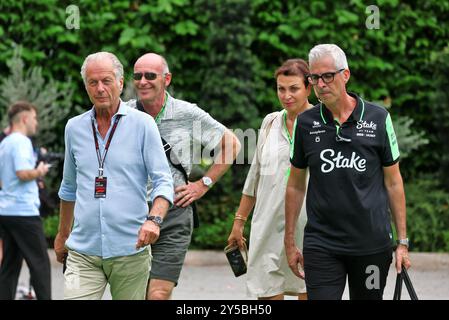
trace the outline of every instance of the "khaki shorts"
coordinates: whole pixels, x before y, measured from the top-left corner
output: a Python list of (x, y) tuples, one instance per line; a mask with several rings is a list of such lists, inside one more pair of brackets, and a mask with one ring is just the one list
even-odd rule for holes
[(188, 248), (190, 244), (193, 228), (193, 212), (190, 206), (186, 208), (173, 207), (169, 210), (163, 222), (160, 232), (160, 236), (157, 242), (151, 246), (151, 252), (153, 257), (151, 267), (150, 278), (169, 281), (177, 284)]
[(70, 250), (67, 259), (67, 268), (64, 274), (64, 300), (100, 300), (103, 296), (107, 283), (110, 285), (112, 299), (117, 300), (145, 300), (149, 274), (151, 257), (148, 248), (141, 252), (133, 255), (106, 259), (96, 256), (92, 256), (86, 255)]

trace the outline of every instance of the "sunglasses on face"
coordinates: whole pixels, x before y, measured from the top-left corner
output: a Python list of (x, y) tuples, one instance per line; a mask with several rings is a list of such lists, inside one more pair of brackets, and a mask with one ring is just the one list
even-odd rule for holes
[(155, 80), (157, 78), (158, 74), (153, 72), (143, 72), (145, 73), (139, 72), (137, 72), (133, 74), (133, 79), (137, 81), (141, 80), (142, 79), (142, 75), (146, 80)]

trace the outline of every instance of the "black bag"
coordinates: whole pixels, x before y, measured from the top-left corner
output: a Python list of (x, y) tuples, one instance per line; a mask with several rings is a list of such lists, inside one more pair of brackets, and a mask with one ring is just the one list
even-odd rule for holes
[(415, 291), (406, 269), (403, 265), (402, 267), (402, 272), (397, 274), (396, 284), (394, 293), (393, 298), (393, 300), (401, 300), (402, 284), (404, 281), (411, 300), (418, 300), (418, 298)]
[(247, 271), (247, 251), (246, 244), (244, 244), (244, 247), (245, 257), (243, 257), (242, 253), (237, 245), (229, 245), (225, 247), (224, 251), (235, 276), (238, 277), (246, 273)]

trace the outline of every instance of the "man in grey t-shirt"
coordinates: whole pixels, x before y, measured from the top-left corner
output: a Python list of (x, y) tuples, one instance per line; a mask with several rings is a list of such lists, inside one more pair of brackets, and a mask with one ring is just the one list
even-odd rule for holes
[[(235, 159), (240, 148), (240, 144), (235, 135), (214, 119), (207, 113), (194, 104), (171, 97), (166, 90), (170, 83), (172, 77), (166, 61), (162, 56), (152, 53), (148, 53), (139, 58), (134, 65), (134, 85), (138, 95), (139, 102), (130, 101), (131, 106), (135, 106), (152, 116), (155, 120), (162, 138), (172, 147), (171, 159), (169, 163), (174, 182), (176, 196), (174, 205), (169, 211), (163, 221), (153, 221), (162, 228), (157, 242), (151, 246), (153, 258), (147, 296), (151, 300), (165, 300), (170, 298), (173, 288), (177, 283), (191, 238), (193, 227), (193, 216), (192, 203), (202, 197), (211, 187), (229, 168)], [(200, 180), (186, 183), (183, 173), (176, 167), (179, 163), (189, 176), (192, 168), (192, 164), (201, 160), (197, 153), (202, 146), (209, 150), (213, 149), (218, 152), (211, 167)], [(151, 182), (149, 182), (149, 192), (151, 192)]]

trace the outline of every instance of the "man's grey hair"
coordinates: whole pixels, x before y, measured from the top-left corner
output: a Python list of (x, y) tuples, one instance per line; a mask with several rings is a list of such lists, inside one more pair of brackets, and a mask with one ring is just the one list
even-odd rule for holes
[(83, 79), (84, 84), (86, 85), (86, 68), (89, 62), (101, 60), (106, 59), (110, 59), (113, 65), (113, 69), (114, 71), (115, 77), (118, 83), (122, 79), (124, 75), (124, 71), (123, 66), (119, 60), (114, 54), (107, 52), (98, 52), (89, 55), (86, 57), (81, 68), (81, 72), (80, 72)]
[(165, 74), (170, 73), (167, 61), (166, 60), (161, 54), (160, 56), (162, 60), (163, 70), (163, 74)]
[(348, 69), (348, 65), (345, 53), (341, 48), (334, 44), (319, 44), (312, 48), (309, 53), (309, 67), (314, 62), (325, 57), (331, 56), (334, 61), (335, 66), (336, 70), (343, 69)]

